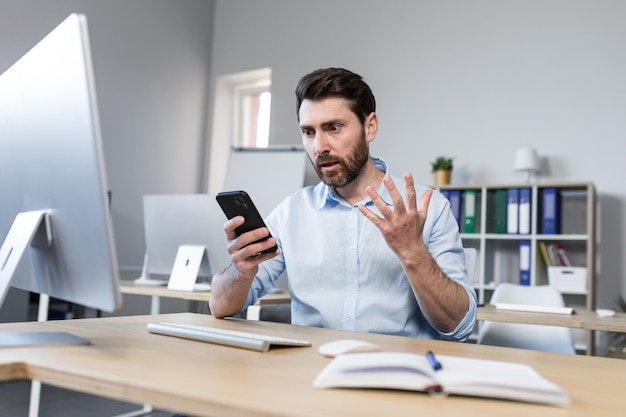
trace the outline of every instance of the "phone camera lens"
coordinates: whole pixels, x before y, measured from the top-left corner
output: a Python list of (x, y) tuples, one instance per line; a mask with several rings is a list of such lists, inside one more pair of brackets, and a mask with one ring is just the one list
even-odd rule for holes
[(245, 209), (249, 208), (244, 198), (240, 196), (237, 196), (234, 200), (235, 205), (240, 208)]

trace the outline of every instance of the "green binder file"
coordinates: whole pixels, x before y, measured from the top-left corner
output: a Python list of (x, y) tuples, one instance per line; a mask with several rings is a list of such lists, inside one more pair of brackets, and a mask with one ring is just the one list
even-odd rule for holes
[(463, 193), (463, 233), (476, 233), (476, 190), (465, 190)]
[(494, 225), (495, 233), (507, 233), (507, 213), (508, 193), (508, 189), (497, 189), (495, 193), (495, 200)]

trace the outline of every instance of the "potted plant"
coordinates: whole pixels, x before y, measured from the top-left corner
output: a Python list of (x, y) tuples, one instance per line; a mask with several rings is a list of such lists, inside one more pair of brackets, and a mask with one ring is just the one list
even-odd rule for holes
[(452, 158), (448, 158), (441, 156), (431, 163), (432, 167), (432, 171), (435, 175), (435, 185), (438, 186), (443, 185), (450, 184), (451, 174), (453, 166)]

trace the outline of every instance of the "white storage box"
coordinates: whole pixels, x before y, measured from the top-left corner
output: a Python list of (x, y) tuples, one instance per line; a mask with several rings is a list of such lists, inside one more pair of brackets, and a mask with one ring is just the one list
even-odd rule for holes
[(550, 266), (548, 269), (548, 284), (555, 287), (562, 293), (572, 293), (583, 294), (587, 292), (587, 267), (570, 267)]

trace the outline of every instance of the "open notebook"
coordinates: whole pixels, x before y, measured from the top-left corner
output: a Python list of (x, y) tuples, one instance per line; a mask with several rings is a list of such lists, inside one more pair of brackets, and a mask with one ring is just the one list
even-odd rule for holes
[(432, 394), (443, 395), (451, 394), (538, 403), (560, 406), (567, 406), (571, 403), (567, 392), (561, 387), (543, 377), (530, 366), (518, 363), (476, 359), (450, 356), (437, 356), (437, 371), (424, 355), (400, 352), (375, 352), (365, 353), (342, 354), (336, 357), (318, 374), (313, 383), (315, 388), (367, 388), (390, 389), (427, 392)]

